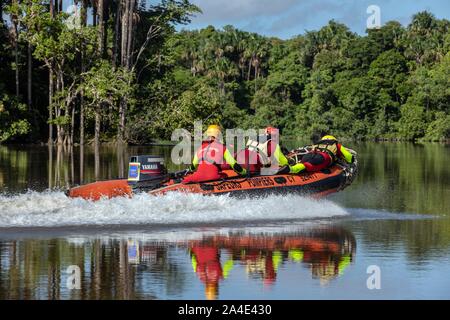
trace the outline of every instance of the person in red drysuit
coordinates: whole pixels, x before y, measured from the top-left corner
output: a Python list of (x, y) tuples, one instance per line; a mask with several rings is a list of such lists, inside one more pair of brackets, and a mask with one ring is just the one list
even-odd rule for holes
[(223, 143), (218, 140), (221, 135), (220, 128), (216, 125), (210, 125), (206, 131), (207, 139), (203, 141), (201, 146), (194, 156), (190, 170), (195, 172), (191, 175), (186, 176), (182, 181), (182, 183), (193, 183), (213, 180), (217, 180), (222, 178), (226, 178), (226, 174), (222, 173), (221, 165), (227, 163), (235, 171), (241, 175), (246, 175), (246, 170), (239, 165)]
[(303, 156), (300, 162), (291, 167), (290, 172), (293, 173), (298, 173), (304, 170), (308, 172), (314, 172), (319, 171), (330, 166), (338, 160), (339, 158), (344, 160), (348, 163), (352, 163), (353, 159), (354, 159), (352, 153), (339, 143), (335, 137), (330, 135), (325, 135), (321, 140), (311, 147), (312, 151), (308, 153)]

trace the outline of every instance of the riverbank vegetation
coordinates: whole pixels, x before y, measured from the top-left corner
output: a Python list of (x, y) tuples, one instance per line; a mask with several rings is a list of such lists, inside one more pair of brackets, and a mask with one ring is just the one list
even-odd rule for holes
[(61, 0), (0, 0), (0, 142), (44, 142), (70, 145), (106, 141), (118, 141), (139, 144), (169, 138), (175, 127), (191, 129), (195, 120), (202, 120), (206, 123), (219, 122), (225, 127), (257, 128), (269, 125), (278, 126), (284, 136), (309, 137), (326, 132), (348, 139), (394, 139), (439, 141), (450, 138), (450, 21), (437, 19), (430, 12), (418, 12), (407, 26), (391, 21), (362, 35), (354, 34), (343, 24), (332, 21), (319, 30), (307, 32), (287, 40), (268, 37), (226, 26), (222, 30), (211, 27), (193, 31), (177, 31), (177, 26), (189, 23), (192, 16), (202, 10), (185, 0), (163, 0), (157, 5), (135, 0), (73, 0), (72, 14), (66, 13), (67, 4)]

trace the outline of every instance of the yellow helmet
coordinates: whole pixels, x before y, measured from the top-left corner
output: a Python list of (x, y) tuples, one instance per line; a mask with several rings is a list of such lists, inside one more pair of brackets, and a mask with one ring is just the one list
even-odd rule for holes
[(207, 129), (206, 134), (208, 137), (212, 137), (217, 138), (221, 135), (221, 131), (219, 126), (217, 125), (209, 125)]
[(322, 137), (321, 140), (332, 140), (337, 141), (337, 140), (334, 136), (330, 135), (326, 135)]

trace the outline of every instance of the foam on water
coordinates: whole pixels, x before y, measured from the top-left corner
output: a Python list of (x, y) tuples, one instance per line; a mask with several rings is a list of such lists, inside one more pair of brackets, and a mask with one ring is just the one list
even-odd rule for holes
[(172, 193), (158, 197), (145, 194), (140, 194), (130, 198), (123, 197), (111, 199), (104, 199), (95, 202), (82, 199), (72, 199), (67, 197), (61, 192), (37, 192), (31, 191), (25, 194), (15, 195), (0, 195), (0, 227), (51, 227), (89, 225), (137, 225), (199, 223), (211, 223), (223, 221), (242, 221), (302, 219), (323, 218), (348, 215), (346, 210), (327, 200), (316, 200), (295, 195), (279, 196), (273, 196), (257, 199), (238, 199), (224, 195), (220, 196), (203, 196), (196, 194), (188, 194)]
[(409, 220), (430, 219), (434, 219), (438, 217), (438, 215), (425, 214), (417, 213), (395, 212), (391, 212), (384, 210), (377, 209), (355, 208), (348, 208), (347, 211), (351, 214), (352, 220)]

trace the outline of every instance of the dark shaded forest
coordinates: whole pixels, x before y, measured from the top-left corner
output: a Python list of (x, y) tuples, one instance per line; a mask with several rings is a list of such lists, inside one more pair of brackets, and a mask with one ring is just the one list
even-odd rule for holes
[(135, 0), (74, 0), (70, 15), (63, 0), (0, 0), (0, 143), (22, 143), (37, 142), (65, 145), (111, 142), (140, 144), (169, 139), (175, 128), (192, 129), (195, 120), (203, 120), (205, 124), (220, 123), (223, 127), (258, 128), (270, 125), (279, 127), (283, 136), (307, 138), (328, 132), (344, 139), (365, 140), (413, 140), (442, 141), (450, 138), (450, 21), (437, 19), (430, 12), (418, 12), (406, 27), (395, 21), (386, 22), (380, 29), (370, 29), (362, 36), (352, 32), (343, 24), (332, 21), (318, 31), (310, 31), (287, 40), (258, 35), (227, 26), (219, 30), (212, 27), (194, 31), (179, 31), (177, 26), (189, 24), (191, 17), (202, 10), (185, 0), (163, 0), (157, 5)]

